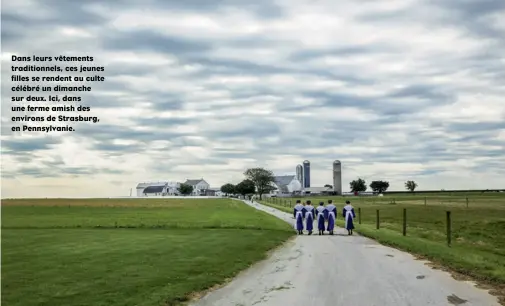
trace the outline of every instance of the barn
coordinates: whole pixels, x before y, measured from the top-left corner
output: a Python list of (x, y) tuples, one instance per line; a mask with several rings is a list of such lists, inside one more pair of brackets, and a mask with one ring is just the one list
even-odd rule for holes
[(168, 186), (168, 182), (146, 182), (144, 183), (139, 183), (136, 188), (136, 191), (137, 197), (154, 196), (159, 196), (166, 195), (167, 193)]

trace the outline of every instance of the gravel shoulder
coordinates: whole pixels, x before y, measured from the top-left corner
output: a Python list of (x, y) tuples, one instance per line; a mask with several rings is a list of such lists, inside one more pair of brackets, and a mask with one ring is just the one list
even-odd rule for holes
[[(267, 259), (246, 270), (225, 286), (209, 293), (199, 300), (189, 305), (202, 306), (210, 305), (223, 306), (245, 306), (254, 305), (271, 306), (288, 305), (293, 306), (306, 305), (401, 306), (454, 305), (499, 306), (497, 299), (485, 290), (476, 288), (472, 283), (453, 279), (449, 273), (432, 269), (409, 254), (392, 248), (381, 245), (370, 239), (356, 235), (348, 237), (346, 231), (338, 227), (335, 236), (298, 236), (276, 251)], [(256, 203), (245, 202), (254, 208), (265, 211), (291, 224), (294, 220), (290, 214)]]

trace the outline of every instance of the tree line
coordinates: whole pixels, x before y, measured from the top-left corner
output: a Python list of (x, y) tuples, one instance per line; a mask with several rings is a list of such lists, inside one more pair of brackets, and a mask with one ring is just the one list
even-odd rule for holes
[(275, 176), (273, 172), (269, 170), (262, 168), (249, 168), (244, 173), (245, 179), (236, 185), (229, 183), (223, 185), (220, 190), (227, 196), (237, 194), (241, 195), (245, 197), (250, 196), (257, 194), (261, 200), (263, 195), (268, 193), (275, 189)]
[[(245, 178), (239, 183), (235, 185), (230, 183), (224, 184), (220, 189), (226, 196), (233, 195), (251, 196), (257, 194), (261, 200), (263, 195), (275, 190), (275, 177), (273, 171), (262, 168), (249, 168), (244, 173)], [(374, 193), (384, 193), (389, 187), (389, 182), (380, 180), (372, 181), (368, 186), (365, 180), (361, 178), (359, 178), (350, 182), (350, 188), (352, 192), (365, 192), (370, 187)], [(419, 186), (415, 181), (409, 180), (405, 182), (405, 188), (412, 192)], [(334, 187), (331, 185), (327, 184), (323, 187), (332, 188)]]
[[(389, 187), (389, 182), (380, 180), (372, 181), (367, 187), (366, 181), (361, 178), (356, 179), (350, 182), (350, 186), (351, 192), (364, 192), (370, 187), (374, 193), (382, 193), (386, 191)], [(418, 185), (415, 181), (409, 180), (404, 183), (405, 188), (410, 192), (414, 192)]]

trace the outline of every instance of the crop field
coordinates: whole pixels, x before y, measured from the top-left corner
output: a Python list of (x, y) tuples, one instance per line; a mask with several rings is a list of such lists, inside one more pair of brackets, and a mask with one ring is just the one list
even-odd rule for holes
[[(323, 197), (289, 198), (265, 199), (262, 203), (292, 213), (292, 207), (297, 199), (311, 200), (315, 207), (321, 201), (333, 200), (339, 210), (338, 223), (343, 224), (341, 209), (348, 199), (354, 207), (357, 215), (355, 224), (357, 232), (382, 242), (411, 252), (440, 264), (462, 274), (492, 285), (505, 295), (505, 193), (473, 193), (465, 194), (435, 193), (433, 194), (375, 196)], [(450, 235), (451, 241), (449, 247), (447, 237), (447, 211), (450, 211)], [(403, 236), (403, 219), (404, 209), (406, 209), (406, 236)], [(377, 209), (379, 213), (379, 229), (377, 229)]]
[(12, 306), (45, 305), (49, 306), (96, 305), (178, 305), (185, 302), (197, 293), (223, 282), (257, 261), (266, 257), (266, 253), (291, 237), (294, 230), (284, 222), (232, 199), (31, 199), (26, 200), (2, 200), (2, 304)]

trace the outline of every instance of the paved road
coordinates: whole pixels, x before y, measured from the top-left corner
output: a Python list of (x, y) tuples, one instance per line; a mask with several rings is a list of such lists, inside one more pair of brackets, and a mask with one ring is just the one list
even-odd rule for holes
[[(229, 284), (208, 294), (192, 305), (199, 306), (209, 305), (222, 306), (247, 306), (251, 305), (264, 306), (329, 306), (340, 305), (363, 306), (426, 306), (461, 305), (490, 306), (499, 305), (496, 298), (466, 282), (456, 281), (447, 273), (429, 268), (409, 254), (379, 244), (369, 239), (358, 236), (347, 236), (345, 230), (338, 228), (336, 236), (299, 236), (277, 251), (268, 259), (254, 266), (241, 274)], [(291, 215), (263, 205), (246, 203), (258, 209), (263, 210), (288, 222), (293, 223)]]

